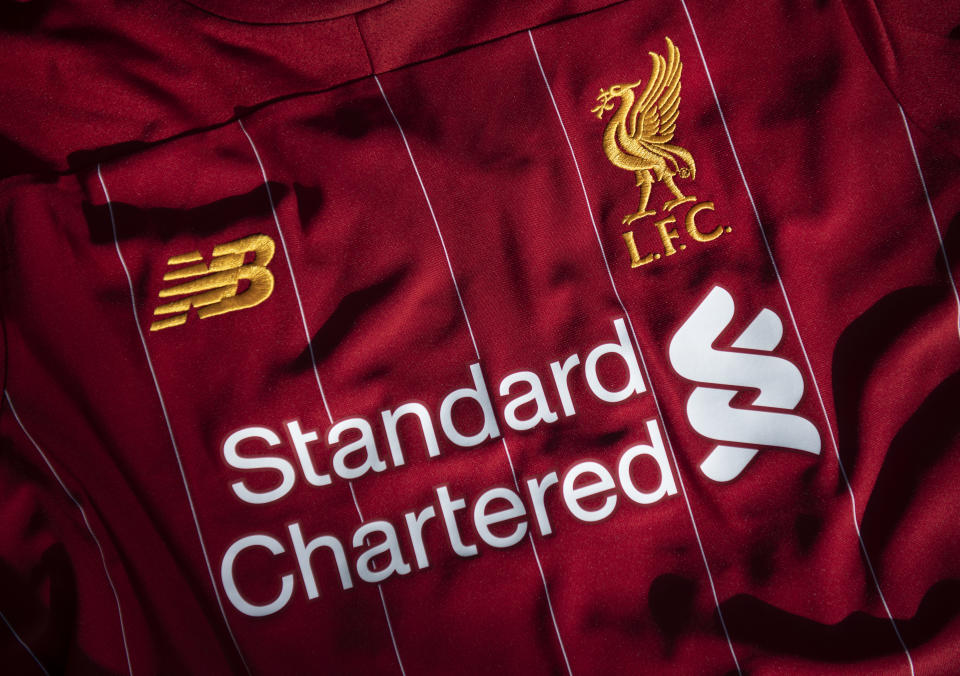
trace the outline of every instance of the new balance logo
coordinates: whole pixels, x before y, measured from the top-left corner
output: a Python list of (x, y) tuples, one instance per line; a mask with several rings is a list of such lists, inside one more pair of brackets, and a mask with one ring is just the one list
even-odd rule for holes
[[(817, 428), (808, 420), (792, 412), (803, 397), (804, 383), (800, 370), (786, 359), (762, 353), (773, 352), (782, 340), (783, 328), (780, 318), (771, 309), (763, 309), (733, 342), (730, 349), (716, 349), (714, 343), (733, 318), (735, 309), (733, 297), (723, 287), (715, 286), (675, 334), (669, 346), (669, 358), (675, 370), (685, 379), (718, 387), (698, 385), (687, 400), (686, 411), (690, 424), (701, 435), (718, 442), (699, 467), (709, 479), (720, 482), (730, 481), (739, 476), (760, 450), (755, 446), (775, 447), (819, 454), (822, 443)], [(740, 388), (754, 388), (760, 392), (750, 405), (779, 411), (732, 407), (729, 402), (740, 392)]]
[[(181, 296), (176, 300), (159, 305), (154, 311), (154, 316), (171, 315), (154, 321), (149, 328), (153, 332), (186, 323), (190, 307), (197, 308), (197, 316), (202, 319), (259, 305), (270, 296), (274, 287), (274, 277), (267, 268), (275, 252), (275, 242), (267, 235), (257, 234), (215, 246), (209, 266), (205, 265), (199, 250), (172, 257), (168, 261), (168, 265), (175, 268), (164, 274), (163, 281), (190, 280), (162, 289), (159, 294), (161, 299)], [(247, 280), (250, 284), (240, 293), (239, 288), (241, 280)], [(252, 254), (252, 261), (246, 262), (248, 254)]]

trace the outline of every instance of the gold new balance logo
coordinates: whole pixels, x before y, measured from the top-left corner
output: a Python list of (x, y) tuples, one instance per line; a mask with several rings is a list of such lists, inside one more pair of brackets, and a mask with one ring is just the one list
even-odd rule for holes
[[(163, 281), (190, 280), (163, 289), (158, 293), (161, 299), (182, 296), (176, 300), (159, 305), (154, 311), (154, 316), (171, 315), (154, 321), (149, 330), (156, 331), (186, 323), (190, 307), (197, 308), (197, 314), (201, 319), (259, 305), (270, 296), (274, 287), (274, 277), (267, 268), (274, 255), (275, 245), (271, 238), (261, 233), (216, 246), (209, 266), (205, 265), (199, 250), (171, 257), (168, 261), (169, 267), (181, 266), (166, 272)], [(238, 294), (241, 279), (249, 281), (248, 287)], [(245, 262), (249, 253), (253, 254), (253, 262)]]

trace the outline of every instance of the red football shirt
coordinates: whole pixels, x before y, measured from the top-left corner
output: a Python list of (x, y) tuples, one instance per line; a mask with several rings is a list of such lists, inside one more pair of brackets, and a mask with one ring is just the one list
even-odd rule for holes
[(847, 673), (948, 673), (955, 670), (960, 602), (956, 530), (960, 340), (956, 219), (959, 205), (955, 11), (850, 2), (810, 7), (590, 1), (513, 5), (470, 2), (223, 3), (28, 4), (4, 9), (2, 148), (4, 399), (0, 419), (2, 500), (0, 659), (12, 673)]

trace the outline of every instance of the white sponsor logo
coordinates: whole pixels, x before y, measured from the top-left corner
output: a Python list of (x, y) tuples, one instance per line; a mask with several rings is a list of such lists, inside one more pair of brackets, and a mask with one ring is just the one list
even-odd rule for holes
[[(675, 334), (669, 346), (669, 356), (674, 369), (685, 379), (718, 387), (698, 385), (687, 400), (686, 411), (690, 424), (701, 435), (719, 442), (700, 465), (701, 471), (712, 480), (720, 482), (730, 481), (739, 476), (759, 451), (756, 445), (791, 449), (819, 455), (822, 441), (816, 427), (808, 420), (796, 414), (781, 411), (793, 411), (801, 399), (804, 388), (803, 376), (795, 365), (783, 358), (756, 352), (772, 352), (781, 342), (784, 328), (778, 315), (769, 309), (763, 309), (733, 342), (730, 349), (716, 349), (714, 343), (733, 318), (735, 307), (732, 295), (720, 286), (715, 286)], [(747, 409), (729, 405), (741, 388), (755, 388), (760, 392)], [(782, 410), (772, 411), (753, 407)]]
[[(333, 565), (343, 591), (353, 588), (357, 580), (373, 584), (430, 567), (434, 557), (445, 556), (433, 548), (446, 537), (442, 549), (465, 559), (480, 555), (482, 546), (503, 549), (552, 534), (569, 520), (555, 513), (562, 505), (572, 518), (587, 523), (601, 522), (629, 503), (648, 507), (677, 494), (678, 487), (668, 457), (663, 426), (655, 417), (644, 421), (638, 439), (616, 457), (608, 454), (521, 479), (514, 473), (506, 437), (575, 416), (585, 394), (608, 404), (620, 404), (647, 393), (639, 360), (623, 318), (615, 318), (612, 327), (616, 337), (592, 348), (582, 359), (578, 352), (552, 362), (544, 369), (516, 371), (490, 381), (478, 362), (470, 364), (461, 385), (435, 401), (410, 400), (380, 411), (332, 422), (326, 432), (294, 417), (243, 427), (227, 434), (219, 449), (230, 471), (227, 477), (232, 494), (251, 509), (268, 505), (274, 514), (296, 514), (296, 504), (276, 506), (290, 495), (355, 482), (406, 465), (411, 457), (428, 460), (501, 440), (514, 482), (491, 486), (477, 494), (461, 472), (435, 487), (428, 505), (362, 523), (349, 532), (346, 525), (318, 522), (313, 511), (265, 531), (243, 533), (227, 548), (220, 559), (220, 580), (229, 602), (241, 613), (256, 618), (281, 612), (298, 596), (310, 602), (321, 597), (318, 577), (328, 578)], [(250, 581), (261, 574), (275, 577), (269, 584), (276, 595), (268, 603)], [(276, 557), (276, 566), (263, 566), (264, 557)], [(475, 413), (472, 424), (463, 415), (471, 407)], [(425, 528), (442, 539), (423, 537)], [(320, 577), (314, 569), (326, 566)], [(616, 369), (623, 375), (611, 380)]]

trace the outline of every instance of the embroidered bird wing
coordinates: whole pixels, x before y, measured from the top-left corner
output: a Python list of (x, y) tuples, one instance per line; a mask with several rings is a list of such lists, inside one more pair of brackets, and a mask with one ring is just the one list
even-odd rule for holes
[(670, 39), (666, 37), (667, 51), (667, 58), (650, 51), (653, 63), (652, 71), (646, 87), (636, 101), (631, 111), (631, 120), (634, 131), (632, 138), (652, 144), (668, 143), (674, 136), (679, 109), (681, 84), (680, 80), (682, 65), (679, 56), (679, 52)]

